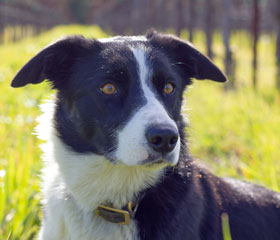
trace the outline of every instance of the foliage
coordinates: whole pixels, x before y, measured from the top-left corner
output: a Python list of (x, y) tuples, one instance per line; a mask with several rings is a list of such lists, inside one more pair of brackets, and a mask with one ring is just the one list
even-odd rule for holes
[(195, 83), (195, 87), (189, 90), (188, 105), (193, 110), (187, 111), (190, 118), (190, 140), (192, 153), (202, 159), (204, 163), (211, 165), (211, 167), (217, 174), (225, 176), (231, 176), (247, 179), (272, 188), (279, 191), (279, 157), (280, 151), (279, 147), (280, 141), (279, 137), (280, 111), (279, 107), (280, 101), (280, 97), (276, 90), (270, 89), (263, 93), (256, 93), (250, 89), (244, 89), (237, 92), (227, 92), (211, 83)]
[[(276, 190), (280, 190), (279, 183), (280, 127), (280, 95), (274, 90), (272, 81), (275, 71), (273, 53), (275, 48), (274, 39), (264, 35), (260, 42), (260, 69), (259, 74), (261, 90), (255, 92), (249, 87), (250, 71), (250, 42), (246, 33), (236, 32), (231, 39), (237, 61), (237, 69), (238, 91), (224, 91), (222, 84), (206, 81), (197, 81), (190, 87), (186, 93), (188, 100), (187, 104), (184, 108), (183, 113), (189, 116), (191, 128), (187, 130), (190, 136), (190, 148), (195, 157), (202, 159), (204, 164), (209, 165), (213, 171), (222, 176), (232, 176), (263, 184)], [(33, 38), (28, 38), (15, 44), (7, 44), (0, 46), (0, 87), (1, 91), (0, 100), (0, 146), (1, 150), (0, 156), (0, 239), (24, 240), (33, 238), (38, 230), (42, 214), (40, 210), (40, 171), (42, 164), (40, 157), (39, 142), (33, 132), (36, 125), (35, 119), (41, 113), (38, 105), (50, 96), (49, 86), (44, 83), (37, 86), (30, 86), (20, 89), (13, 89), (9, 87), (10, 82), (17, 70), (43, 47), (65, 34), (81, 34), (91, 37), (105, 37), (104, 33), (97, 27), (77, 26), (60, 26)], [(223, 49), (220, 35), (216, 33), (214, 43), (214, 51), (216, 55), (216, 62), (222, 66)], [(195, 45), (204, 51), (204, 35), (198, 31), (195, 35)]]
[(75, 22), (80, 23), (86, 23), (89, 7), (88, 4), (89, 6), (88, 0), (69, 0), (67, 4), (68, 4), (71, 15), (74, 19)]

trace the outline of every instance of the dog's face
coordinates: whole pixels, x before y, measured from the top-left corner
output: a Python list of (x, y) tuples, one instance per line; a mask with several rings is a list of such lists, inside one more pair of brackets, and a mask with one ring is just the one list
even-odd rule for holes
[(140, 37), (119, 37), (100, 40), (88, 40), (78, 36), (63, 39), (47, 47), (27, 63), (18, 73), (12, 83), (12, 87), (20, 87), (30, 83), (37, 84), (47, 78), (58, 91), (56, 103), (55, 122), (57, 133), (61, 140), (74, 151), (80, 153), (92, 153), (103, 155), (113, 163), (122, 163), (126, 165), (140, 165), (162, 163), (174, 165), (178, 162), (181, 142), (180, 130), (181, 120), (180, 112), (183, 92), (186, 85), (190, 84), (190, 78), (207, 79), (222, 82), (226, 81), (225, 76), (211, 61), (187, 43), (169, 35), (163, 35), (152, 32), (146, 36)]

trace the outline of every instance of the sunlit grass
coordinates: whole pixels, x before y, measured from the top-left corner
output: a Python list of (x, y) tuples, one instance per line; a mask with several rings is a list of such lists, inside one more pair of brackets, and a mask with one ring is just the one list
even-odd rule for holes
[[(190, 140), (192, 153), (201, 159), (211, 165), (212, 169), (220, 175), (228, 175), (242, 178), (246, 178), (273, 188), (275, 190), (279, 190), (279, 183), (280, 170), (279, 166), (280, 142), (280, 110), (279, 106), (280, 102), (280, 97), (278, 93), (272, 89), (268, 92), (263, 93), (259, 92), (255, 92), (250, 89), (240, 89), (239, 91), (225, 92), (217, 83), (203, 82), (198, 82), (187, 92), (188, 100), (188, 106), (192, 109), (184, 112), (190, 116)], [(273, 100), (266, 98), (270, 95)]]
[(228, 214), (224, 213), (221, 216), (222, 228), (223, 236), (223, 240), (232, 240), (231, 237), (230, 227), (229, 222), (229, 218)]
[[(219, 175), (224, 176), (231, 176), (259, 183), (279, 191), (280, 170), (279, 165), (280, 147), (280, 95), (274, 88), (275, 66), (274, 62), (275, 40), (273, 36), (266, 35), (262, 36), (259, 46), (260, 53), (258, 81), (259, 79), (259, 87), (257, 93), (251, 89), (251, 45), (249, 35), (244, 32), (235, 32), (231, 40), (236, 61), (236, 80), (238, 84), (238, 91), (224, 91), (222, 84), (206, 81), (198, 81), (186, 91), (187, 104), (183, 113), (189, 116), (191, 128), (187, 130), (190, 135), (190, 146), (192, 153)], [(10, 43), (0, 46), (0, 150), (0, 222), (0, 239), (32, 239), (38, 230), (41, 214), (39, 202), (40, 198), (40, 171), (42, 164), (40, 157), (39, 142), (33, 133), (36, 124), (35, 119), (40, 113), (38, 105), (44, 101), (50, 94), (48, 85), (44, 83), (36, 86), (26, 86), (25, 88), (15, 89), (10, 88), (10, 82), (18, 69), (44, 46), (66, 34), (82, 34), (86, 36), (99, 38), (106, 36), (99, 28), (83, 26), (61, 26), (35, 37), (28, 38), (17, 43)], [(222, 67), (223, 48), (220, 35), (216, 33), (214, 43), (215, 61)], [(199, 49), (205, 52), (204, 36), (202, 32), (196, 32), (194, 43)]]

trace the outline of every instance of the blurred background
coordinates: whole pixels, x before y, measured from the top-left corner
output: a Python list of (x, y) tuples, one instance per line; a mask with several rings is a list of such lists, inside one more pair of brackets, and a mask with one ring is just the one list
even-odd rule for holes
[[(237, 31), (243, 31), (249, 35), (253, 58), (251, 64), (253, 69), (251, 78), (253, 86), (257, 87), (258, 49), (258, 42), (263, 32), (267, 34), (267, 41), (276, 41), (275, 62), (280, 63), (280, 0), (140, 0), (63, 0), (59, 1), (53, 0), (0, 0), (0, 44), (12, 41), (17, 41), (27, 36), (34, 35), (58, 25), (65, 24), (92, 24), (100, 26), (104, 31), (111, 35), (120, 34), (141, 34), (146, 33), (147, 29), (154, 28), (161, 31), (167, 31), (172, 32), (180, 36), (184, 33), (186, 39), (193, 42), (197, 30), (202, 31), (205, 35), (206, 53), (211, 58), (215, 58), (215, 53), (213, 50), (213, 39), (217, 31), (221, 34), (224, 46), (224, 58), (225, 70), (228, 75), (234, 75), (230, 80), (234, 81), (235, 65), (236, 58), (234, 49), (231, 46), (230, 42), (232, 34)], [(278, 71), (274, 76), (276, 87), (280, 88), (279, 71), (279, 66)]]
[(41, 152), (38, 146), (42, 143), (35, 136), (36, 119), (41, 113), (39, 105), (49, 99), (54, 92), (46, 82), (13, 90), (9, 85), (16, 72), (32, 57), (48, 44), (64, 35), (81, 34), (87, 37), (100, 38), (122, 34), (143, 34), (151, 28), (167, 33), (171, 33), (191, 42), (201, 51), (212, 59), (228, 75), (229, 83), (220, 84), (209, 81), (195, 81), (184, 94), (187, 100), (182, 111), (190, 127), (185, 128), (189, 136), (190, 149), (195, 158), (220, 176), (228, 176), (246, 180), (266, 186), (276, 191), (280, 191), (280, 47), (280, 0), (274, 0), (62, 0), (0, 0), (0, 150), (0, 240), (18, 240), (33, 239), (37, 234), (42, 216), (40, 205), (40, 176), (42, 167)]

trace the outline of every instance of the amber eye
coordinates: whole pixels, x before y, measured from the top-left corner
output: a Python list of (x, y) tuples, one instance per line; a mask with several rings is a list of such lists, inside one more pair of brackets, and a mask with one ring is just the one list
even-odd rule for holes
[(113, 84), (109, 83), (106, 84), (102, 87), (100, 89), (103, 93), (107, 95), (111, 95), (115, 93), (116, 93), (116, 88)]
[(174, 89), (174, 85), (173, 84), (169, 82), (170, 83), (166, 83), (163, 90), (165, 94), (169, 94), (173, 93)]

